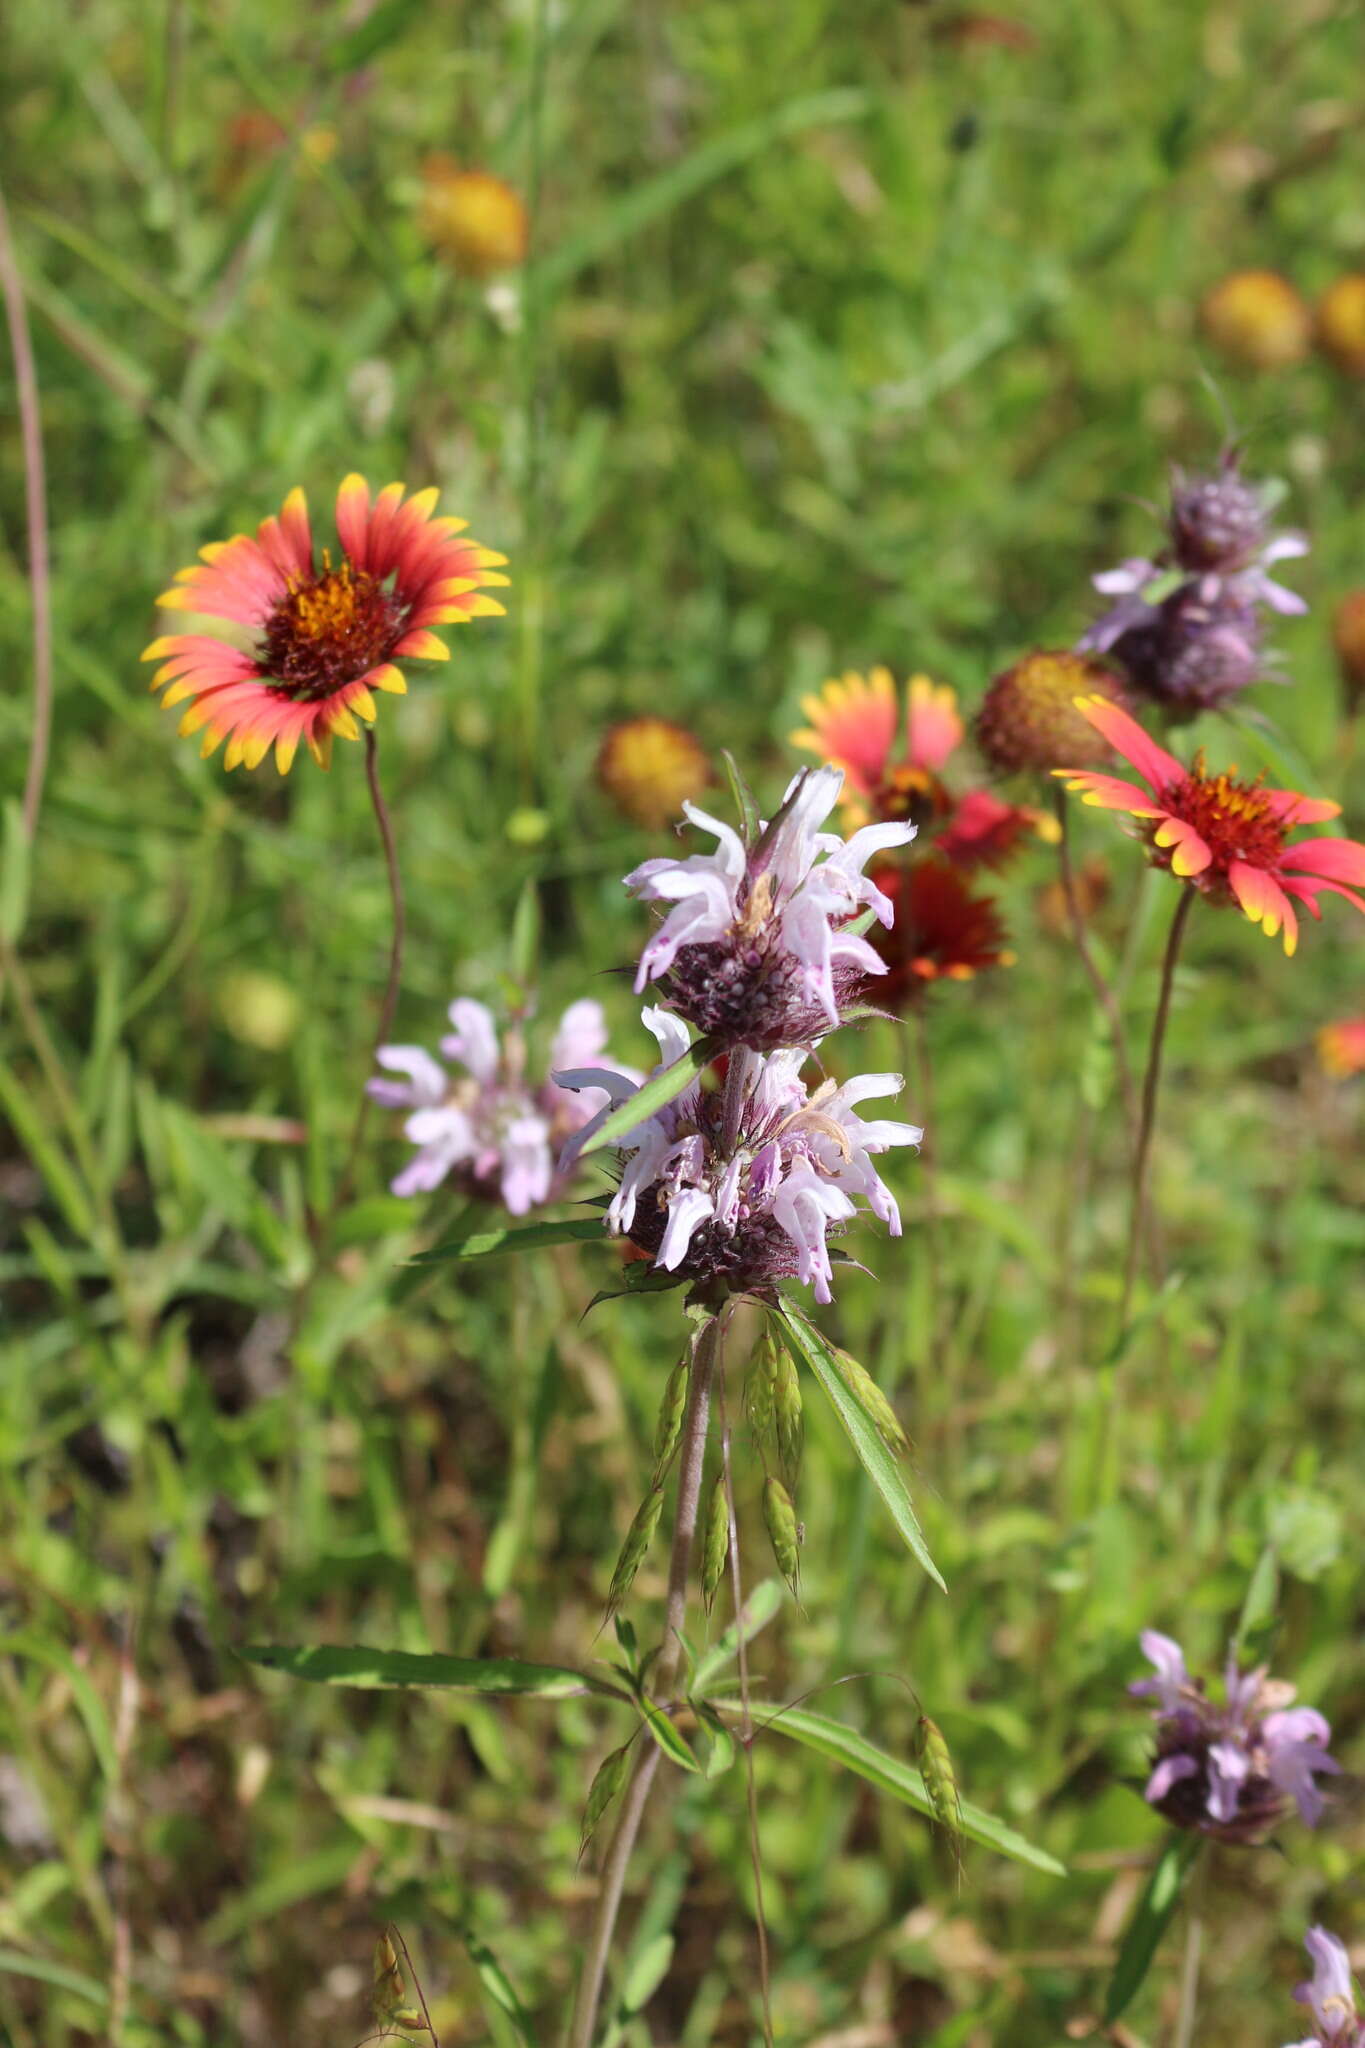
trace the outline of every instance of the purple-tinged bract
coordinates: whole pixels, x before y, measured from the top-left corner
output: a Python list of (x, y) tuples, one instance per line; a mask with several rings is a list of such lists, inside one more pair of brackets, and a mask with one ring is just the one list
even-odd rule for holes
[[(908, 1123), (860, 1118), (855, 1105), (898, 1092), (902, 1077), (892, 1073), (866, 1074), (840, 1084), (829, 1078), (810, 1092), (800, 1074), (808, 1053), (800, 1047), (763, 1055), (739, 1049), (731, 1053), (723, 1090), (707, 1091), (698, 1081), (623, 1137), (623, 1175), (606, 1215), (610, 1231), (626, 1238), (706, 1302), (737, 1293), (769, 1294), (779, 1279), (793, 1277), (812, 1286), (818, 1303), (831, 1300), (832, 1267), (827, 1239), (843, 1230), (863, 1202), (898, 1237), (901, 1227), (897, 1203), (876, 1172), (872, 1157), (898, 1145), (918, 1145), (922, 1132)], [(659, 1042), (663, 1070), (684, 1052), (689, 1039), (681, 1024), (662, 1009), (648, 1009), (643, 1020)], [(560, 1086), (601, 1089), (621, 1104), (635, 1092), (633, 1084), (592, 1068), (556, 1074)], [(593, 1129), (589, 1123), (570, 1144), (562, 1164), (566, 1170)]]
[(1264, 1666), (1244, 1673), (1229, 1657), (1221, 1705), (1208, 1697), (1203, 1679), (1191, 1679), (1179, 1644), (1152, 1629), (1141, 1634), (1141, 1647), (1157, 1675), (1131, 1684), (1131, 1694), (1155, 1699), (1156, 1750), (1144, 1797), (1175, 1825), (1197, 1830), (1227, 1842), (1260, 1841), (1285, 1816), (1291, 1801), (1306, 1824), (1315, 1827), (1325, 1807), (1315, 1776), (1340, 1769), (1327, 1750), (1331, 1732), (1325, 1718), (1313, 1708), (1293, 1706), (1294, 1686), (1269, 1678)]
[(743, 1046), (759, 1052), (809, 1044), (847, 1018), (870, 977), (884, 972), (884, 964), (864, 937), (848, 929), (866, 908), (889, 926), (893, 906), (862, 870), (870, 857), (913, 839), (916, 828), (903, 822), (865, 826), (846, 840), (818, 829), (835, 806), (843, 782), (842, 770), (826, 767), (797, 774), (777, 814), (746, 843), (733, 828), (686, 803), (686, 817), (719, 842), (712, 853), (648, 859), (625, 879), (628, 887), (641, 899), (671, 905), (643, 952), (635, 981), (637, 994), (655, 981), (667, 1007), (716, 1040), (718, 1051)]
[[(430, 1191), (448, 1179), (520, 1216), (564, 1193), (571, 1175), (556, 1168), (556, 1156), (569, 1138), (608, 1103), (606, 1087), (578, 1092), (559, 1087), (551, 1077), (537, 1083), (527, 1079), (525, 1042), (519, 1025), (508, 1028), (500, 1039), (493, 1013), (479, 1001), (460, 997), (448, 1009), (454, 1031), (441, 1039), (441, 1053), (465, 1071), (453, 1078), (423, 1046), (387, 1045), (378, 1049), (379, 1065), (403, 1079), (372, 1078), (367, 1092), (382, 1105), (411, 1111), (402, 1128), (417, 1153), (391, 1184), (394, 1194), (408, 1196)], [(603, 1011), (597, 1001), (586, 999), (572, 1004), (559, 1022), (550, 1052), (550, 1077), (561, 1067), (575, 1067), (604, 1053), (607, 1033)], [(630, 1069), (612, 1069), (618, 1081), (635, 1079)]]

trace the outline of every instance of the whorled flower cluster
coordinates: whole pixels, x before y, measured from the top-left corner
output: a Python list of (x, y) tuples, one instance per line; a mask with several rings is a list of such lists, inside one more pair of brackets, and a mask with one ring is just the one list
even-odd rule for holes
[[(447, 1012), (454, 1029), (440, 1041), (440, 1051), (464, 1072), (454, 1077), (423, 1046), (394, 1044), (380, 1047), (376, 1057), (387, 1073), (404, 1079), (374, 1078), (366, 1086), (371, 1097), (386, 1107), (410, 1110), (403, 1129), (417, 1153), (390, 1185), (397, 1196), (428, 1192), (450, 1179), (472, 1194), (499, 1202), (517, 1216), (566, 1192), (571, 1173), (555, 1163), (567, 1140), (605, 1106), (606, 1088), (566, 1089), (553, 1078), (556, 1069), (576, 1067), (604, 1052), (608, 1038), (602, 1006), (590, 999), (573, 1003), (561, 1018), (552, 1041), (548, 1078), (538, 1084), (527, 1079), (525, 1041), (520, 1027), (511, 1027), (500, 1040), (493, 1013), (479, 1001), (460, 997)], [(603, 1068), (615, 1087), (638, 1078), (625, 1068)]]
[(655, 981), (670, 1009), (713, 1038), (718, 1052), (742, 1045), (759, 1052), (810, 1044), (843, 1021), (884, 964), (871, 945), (850, 928), (866, 908), (887, 927), (894, 915), (888, 898), (862, 871), (869, 858), (913, 839), (915, 827), (898, 821), (864, 826), (848, 840), (818, 830), (838, 802), (844, 776), (834, 767), (802, 771), (792, 780), (778, 813), (745, 841), (733, 828), (689, 804), (683, 806), (687, 819), (718, 840), (714, 852), (649, 859), (627, 876), (626, 885), (638, 898), (671, 906), (643, 951), (635, 980), (637, 994)]
[[(760, 1293), (785, 1276), (812, 1285), (817, 1303), (831, 1300), (832, 1266), (828, 1240), (853, 1218), (861, 1201), (898, 1237), (901, 1227), (898, 1206), (871, 1161), (894, 1145), (918, 1145), (923, 1132), (908, 1123), (860, 1118), (856, 1104), (898, 1093), (902, 1077), (893, 1073), (867, 1074), (839, 1084), (827, 1079), (810, 1091), (800, 1075), (808, 1052), (799, 1046), (759, 1055), (739, 1047), (730, 1053), (722, 1087), (708, 1090), (697, 1082), (626, 1134), (620, 1145), (626, 1163), (607, 1213), (608, 1226), (705, 1298), (727, 1293)], [(636, 1084), (599, 1067), (556, 1074), (560, 1087), (602, 1090), (616, 1107), (636, 1092)], [(663, 1068), (678, 1059), (690, 1042), (682, 1023), (661, 1009), (645, 1009), (643, 1021), (658, 1040)], [(570, 1142), (564, 1163), (567, 1168), (607, 1112), (604, 1108)]]
[(1222, 1704), (1210, 1699), (1203, 1680), (1190, 1677), (1180, 1645), (1165, 1635), (1151, 1629), (1141, 1634), (1141, 1646), (1157, 1675), (1130, 1684), (1132, 1695), (1155, 1699), (1156, 1751), (1144, 1797), (1174, 1824), (1239, 1844), (1260, 1841), (1285, 1815), (1291, 1801), (1307, 1825), (1316, 1826), (1325, 1803), (1315, 1777), (1340, 1769), (1328, 1752), (1331, 1729), (1317, 1709), (1293, 1705), (1295, 1687), (1269, 1677), (1264, 1666), (1243, 1673), (1232, 1657), (1227, 1663)]
[(1358, 2014), (1349, 1955), (1342, 1941), (1324, 1928), (1319, 1925), (1310, 1929), (1304, 1940), (1313, 1968), (1312, 1979), (1296, 1988), (1295, 2000), (1310, 2007), (1314, 2023), (1314, 2034), (1288, 2048), (1365, 2048), (1365, 2021)]
[(1227, 704), (1264, 673), (1262, 609), (1293, 616), (1307, 610), (1304, 600), (1268, 575), (1271, 564), (1307, 553), (1307, 542), (1300, 533), (1271, 533), (1266, 491), (1241, 476), (1235, 454), (1228, 454), (1213, 476), (1173, 475), (1166, 546), (1152, 557), (1132, 558), (1094, 578), (1095, 588), (1116, 602), (1080, 639), (1078, 648), (1107, 654), (1120, 663), (1132, 687), (1173, 711), (1191, 713)]

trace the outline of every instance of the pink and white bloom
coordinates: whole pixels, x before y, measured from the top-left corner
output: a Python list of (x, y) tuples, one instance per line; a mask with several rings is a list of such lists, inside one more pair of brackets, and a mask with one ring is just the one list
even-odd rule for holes
[(1311, 1980), (1295, 1988), (1295, 2000), (1312, 2008), (1315, 2034), (1291, 2048), (1365, 2048), (1365, 2022), (1358, 2018), (1352, 1972), (1348, 1953), (1343, 1943), (1322, 1926), (1314, 1926), (1304, 1940), (1314, 1970)]
[(635, 982), (637, 994), (656, 981), (668, 1007), (717, 1040), (718, 1049), (745, 1046), (759, 1052), (810, 1044), (842, 1021), (870, 978), (886, 969), (867, 940), (849, 928), (866, 908), (886, 927), (894, 918), (890, 900), (863, 871), (868, 859), (913, 840), (916, 828), (902, 821), (864, 826), (847, 840), (819, 829), (840, 798), (844, 772), (826, 767), (802, 771), (790, 782), (781, 808), (747, 845), (735, 830), (689, 803), (683, 806), (687, 819), (718, 841), (714, 852), (647, 860), (626, 877), (626, 885), (641, 899), (670, 906), (642, 954)]
[[(590, 998), (572, 1004), (560, 1020), (550, 1049), (549, 1076), (537, 1085), (527, 1080), (525, 1043), (520, 1026), (514, 1023), (500, 1036), (492, 1011), (475, 999), (458, 998), (447, 1012), (454, 1030), (441, 1040), (440, 1052), (463, 1072), (453, 1077), (427, 1049), (414, 1045), (381, 1046), (376, 1057), (390, 1078), (374, 1078), (366, 1085), (369, 1095), (384, 1106), (409, 1110), (403, 1129), (417, 1153), (391, 1183), (394, 1194), (408, 1196), (428, 1192), (450, 1179), (518, 1216), (563, 1194), (572, 1176), (556, 1167), (556, 1158), (568, 1139), (608, 1104), (605, 1087), (570, 1090), (552, 1078), (559, 1067), (576, 1068), (604, 1053), (608, 1039), (602, 1006)], [(635, 1078), (628, 1069), (604, 1068), (617, 1085)]]
[[(831, 1300), (830, 1234), (840, 1234), (864, 1204), (898, 1237), (901, 1229), (898, 1205), (873, 1166), (874, 1157), (897, 1145), (918, 1146), (923, 1132), (912, 1124), (859, 1116), (857, 1104), (898, 1093), (903, 1081), (894, 1073), (865, 1074), (840, 1084), (827, 1079), (810, 1092), (800, 1075), (809, 1053), (798, 1046), (763, 1055), (738, 1048), (730, 1054), (724, 1090), (705, 1090), (698, 1081), (622, 1138), (623, 1172), (606, 1217), (610, 1232), (628, 1238), (655, 1263), (709, 1298), (729, 1293), (770, 1292), (777, 1279), (791, 1276), (812, 1287), (817, 1303)], [(556, 1074), (560, 1086), (600, 1090), (615, 1108), (637, 1091), (634, 1083), (595, 1067)], [(642, 1020), (660, 1044), (660, 1072), (679, 1058), (689, 1042), (683, 1025), (663, 1009), (645, 1009)], [(566, 1172), (606, 1109), (572, 1140), (561, 1163)]]

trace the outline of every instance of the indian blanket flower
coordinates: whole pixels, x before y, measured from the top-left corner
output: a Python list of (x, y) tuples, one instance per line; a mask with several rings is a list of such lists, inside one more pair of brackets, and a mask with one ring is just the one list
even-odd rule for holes
[(710, 765), (703, 747), (691, 732), (669, 719), (643, 714), (612, 725), (605, 734), (596, 760), (597, 783), (618, 811), (633, 823), (659, 831), (686, 801), (699, 795), (710, 779)]
[(874, 868), (874, 879), (894, 906), (894, 920), (890, 928), (873, 936), (888, 977), (878, 990), (891, 1008), (901, 1012), (920, 999), (935, 980), (964, 981), (998, 966), (1012, 964), (1003, 922), (994, 897), (974, 892), (959, 871), (936, 855), (901, 866)]
[(1206, 335), (1228, 358), (1248, 368), (1270, 370), (1291, 366), (1307, 358), (1312, 338), (1312, 314), (1306, 302), (1291, 282), (1276, 271), (1260, 268), (1235, 272), (1220, 280), (1205, 296), (1200, 309), (1200, 323)]
[(1341, 1768), (1328, 1753), (1330, 1726), (1317, 1710), (1293, 1705), (1295, 1687), (1268, 1677), (1265, 1666), (1243, 1672), (1231, 1656), (1227, 1663), (1221, 1704), (1208, 1697), (1204, 1680), (1190, 1677), (1180, 1645), (1165, 1635), (1149, 1629), (1140, 1636), (1141, 1648), (1157, 1675), (1130, 1684), (1131, 1695), (1155, 1700), (1156, 1749), (1144, 1797), (1171, 1822), (1236, 1844), (1259, 1841), (1284, 1817), (1291, 1802), (1309, 1827), (1319, 1822), (1325, 1805), (1315, 1777)]
[[(559, 1022), (550, 1051), (549, 1076), (539, 1084), (528, 1078), (524, 1037), (518, 1024), (507, 1029), (500, 1040), (493, 1013), (479, 1001), (460, 997), (447, 1012), (455, 1029), (441, 1040), (440, 1051), (463, 1072), (453, 1078), (430, 1052), (417, 1045), (380, 1046), (376, 1059), (391, 1078), (372, 1078), (366, 1092), (383, 1106), (409, 1110), (403, 1129), (417, 1153), (391, 1183), (393, 1193), (405, 1197), (429, 1191), (449, 1179), (518, 1216), (563, 1194), (572, 1175), (555, 1164), (568, 1139), (608, 1103), (606, 1086), (569, 1091), (552, 1078), (559, 1068), (579, 1068), (605, 1051), (607, 1034), (602, 1007), (590, 998), (572, 1004)], [(618, 1087), (632, 1070), (605, 1067)]]
[(841, 801), (850, 823), (858, 826), (871, 820), (904, 819), (935, 835), (936, 846), (961, 867), (1002, 865), (1027, 835), (1051, 832), (1053, 822), (1031, 808), (1006, 803), (981, 786), (956, 795), (940, 773), (967, 736), (954, 691), (919, 674), (911, 677), (907, 687), (903, 735), (896, 685), (888, 668), (876, 667), (866, 676), (849, 671), (801, 700), (808, 724), (791, 735), (792, 743), (845, 771)]
[(1316, 1035), (1316, 1047), (1320, 1067), (1331, 1079), (1346, 1079), (1365, 1071), (1365, 1016), (1336, 1020), (1321, 1027)]
[(304, 492), (296, 488), (253, 537), (243, 534), (200, 549), (201, 562), (178, 572), (173, 586), (156, 600), (163, 608), (223, 620), (246, 631), (249, 647), (197, 632), (155, 639), (141, 658), (161, 662), (151, 682), (166, 707), (191, 699), (179, 725), (182, 735), (202, 730), (205, 757), (226, 740), (225, 767), (258, 766), (273, 746), (278, 772), (287, 774), (301, 740), (323, 768), (329, 765), (333, 737), (359, 738), (357, 718), (373, 723), (376, 692), (405, 693), (403, 660), (447, 660), (449, 648), (433, 629), (504, 611), (485, 591), (509, 580), (497, 572), (507, 559), (463, 536), (464, 520), (432, 517), (439, 493), (434, 488), (407, 498), (403, 484), (390, 484), (372, 501), (365, 480), (352, 473), (341, 484), (336, 501), (337, 562), (326, 547), (317, 559)]
[[(831, 1300), (832, 1266), (828, 1239), (841, 1234), (863, 1203), (898, 1237), (902, 1228), (897, 1204), (873, 1165), (873, 1157), (897, 1145), (918, 1145), (923, 1132), (909, 1123), (861, 1118), (856, 1105), (898, 1093), (903, 1081), (894, 1073), (867, 1074), (839, 1083), (827, 1078), (811, 1091), (801, 1077), (808, 1050), (799, 1046), (763, 1055), (739, 1049), (730, 1053), (724, 1088), (707, 1090), (698, 1081), (620, 1139), (625, 1164), (607, 1213), (607, 1226), (708, 1301), (733, 1293), (770, 1293), (778, 1279), (793, 1276), (813, 1288), (817, 1303)], [(601, 1090), (616, 1107), (636, 1092), (636, 1084), (598, 1067), (556, 1073), (559, 1086)], [(686, 1050), (689, 1035), (677, 1019), (654, 1007), (642, 1019), (659, 1043), (662, 1071)], [(598, 1121), (599, 1115), (566, 1147), (566, 1171)]]
[(1077, 643), (1080, 651), (1109, 652), (1121, 665), (1134, 688), (1176, 710), (1214, 709), (1246, 689), (1263, 671), (1261, 607), (1289, 616), (1306, 612), (1306, 602), (1267, 573), (1274, 563), (1306, 554), (1308, 544), (1300, 533), (1271, 533), (1267, 492), (1243, 477), (1231, 452), (1212, 476), (1190, 476), (1177, 469), (1173, 477), (1165, 546), (1151, 557), (1132, 558), (1094, 578), (1095, 588), (1116, 601)]
[(889, 899), (862, 871), (869, 858), (914, 839), (915, 827), (891, 821), (862, 827), (848, 841), (819, 829), (839, 799), (842, 771), (829, 767), (798, 773), (772, 821), (758, 824), (746, 841), (734, 829), (687, 802), (685, 817), (719, 842), (712, 853), (651, 858), (627, 875), (626, 886), (642, 899), (671, 906), (643, 950), (634, 984), (637, 994), (656, 981), (668, 1007), (717, 1040), (717, 1051), (744, 1044), (760, 1052), (811, 1043), (845, 1019), (883, 963), (866, 939), (849, 928), (866, 908), (885, 925), (893, 916)]
[(1295, 1989), (1296, 2001), (1311, 2008), (1315, 2033), (1290, 2048), (1365, 2048), (1365, 2021), (1358, 2016), (1352, 1972), (1348, 1952), (1340, 1939), (1321, 1926), (1315, 1926), (1306, 1934), (1305, 1945), (1314, 1971), (1310, 1980)]
[(1365, 885), (1365, 844), (1323, 835), (1290, 845), (1290, 831), (1339, 816), (1339, 804), (1237, 778), (1235, 767), (1219, 773), (1209, 772), (1201, 749), (1188, 768), (1154, 741), (1135, 720), (1105, 699), (1079, 699), (1079, 709), (1141, 777), (1143, 786), (1109, 774), (1055, 770), (1088, 804), (1124, 812), (1140, 821), (1152, 864), (1167, 869), (1218, 906), (1235, 904), (1271, 938), (1282, 931), (1285, 953), (1293, 954), (1299, 937), (1295, 902), (1302, 903), (1316, 919), (1321, 916), (1318, 898), (1324, 891), (1340, 895), (1365, 913), (1365, 899), (1355, 891)]
[(496, 175), (477, 168), (463, 168), (445, 153), (435, 152), (425, 159), (421, 171), (423, 190), (419, 217), (423, 232), (439, 253), (465, 274), (481, 279), (524, 262), (529, 244), (529, 218), (525, 204), (517, 192)]

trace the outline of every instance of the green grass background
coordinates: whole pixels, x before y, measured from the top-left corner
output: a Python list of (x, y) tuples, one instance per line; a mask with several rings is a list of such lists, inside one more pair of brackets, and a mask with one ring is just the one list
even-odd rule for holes
[[(12, 12), (5, 187), (35, 330), (51, 500), (57, 700), (52, 767), (4, 1011), (0, 1369), (0, 2035), (22, 2048), (105, 2042), (128, 1941), (127, 2044), (348, 2044), (365, 2031), (371, 1944), (386, 1916), (408, 1934), (445, 2043), (514, 2042), (488, 1953), (516, 1987), (537, 2042), (557, 2039), (594, 1887), (574, 1862), (583, 1793), (622, 1716), (596, 1706), (292, 1688), (235, 1658), (245, 1641), (344, 1642), (584, 1661), (647, 1467), (654, 1412), (682, 1322), (672, 1298), (577, 1311), (613, 1268), (597, 1251), (438, 1276), (407, 1301), (396, 1276), (431, 1220), (383, 1194), (402, 1149), (376, 1118), (342, 1252), (291, 1341), (290, 1313), (363, 1079), (384, 972), (388, 902), (359, 757), (226, 779), (150, 700), (137, 659), (170, 572), (304, 483), (320, 524), (342, 473), (429, 483), (513, 564), (508, 618), (457, 634), (454, 660), (381, 705), (381, 750), (412, 917), (398, 1036), (435, 1042), (454, 992), (497, 999), (528, 881), (541, 911), (541, 1015), (600, 992), (623, 1057), (646, 1051), (623, 975), (646, 928), (618, 877), (655, 845), (605, 808), (591, 766), (611, 719), (659, 708), (738, 756), (770, 803), (788, 773), (800, 693), (846, 665), (929, 670), (973, 703), (1002, 662), (1082, 629), (1092, 572), (1148, 544), (1169, 461), (1210, 462), (1230, 418), (1314, 545), (1292, 576), (1314, 609), (1276, 632), (1290, 688), (1255, 694), (1276, 728), (1191, 735), (1365, 809), (1343, 736), (1326, 619), (1364, 569), (1362, 391), (1317, 362), (1258, 378), (1210, 360), (1195, 326), (1199, 297), (1229, 267), (1277, 265), (1310, 295), (1365, 253), (1357, 6), (1009, 0), (1029, 48), (964, 42), (953, 6), (811, 0), (280, 8), (93, 1), (60, 23), (36, 4)], [(1292, 963), (1241, 920), (1198, 912), (1179, 982), (1155, 1179), (1178, 1288), (1133, 1349), (1117, 1484), (1096, 1488), (1094, 1463), (1125, 1213), (1118, 1118), (1102, 1104), (1093, 1194), (1071, 1215), (1080, 1092), (1104, 1092), (1085, 981), (1037, 908), (1051, 856), (1034, 849), (1005, 885), (1019, 964), (931, 1005), (941, 1258), (932, 1272), (924, 1169), (896, 1166), (908, 1227), (896, 1246), (865, 1230), (826, 1326), (892, 1389), (915, 1442), (912, 1483), (948, 1599), (907, 1558), (812, 1389), (802, 1491), (804, 1590), (754, 1648), (761, 1691), (783, 1699), (849, 1671), (899, 1673), (946, 1730), (966, 1793), (1069, 1864), (1057, 1880), (970, 1852), (961, 1889), (926, 1826), (773, 1734), (756, 1749), (781, 2041), (1027, 2048), (1066, 2040), (1101, 2000), (1106, 1962), (1161, 1831), (1133, 1792), (1145, 1725), (1123, 1697), (1148, 1622), (1216, 1665), (1258, 1558), (1274, 1552), (1277, 1666), (1330, 1715), (1347, 1766), (1365, 1760), (1361, 1603), (1362, 1247), (1359, 1094), (1316, 1070), (1314, 1029), (1365, 1004), (1353, 913), (1333, 902)], [(612, 2037), (635, 2044), (757, 2041), (751, 1888), (740, 1771), (661, 1799), (633, 1875), (625, 1945), (644, 1969), (675, 1939), (663, 1988)], [(1285, 2041), (1310, 1918), (1365, 1939), (1357, 1876), (1365, 1835), (1348, 1792), (1321, 1833), (1214, 1859), (1207, 1893), (1202, 2048)], [(415, 212), (422, 155), (437, 147), (537, 195), (534, 263), (495, 304), (423, 245)], [(14, 432), (0, 445), (0, 784), (21, 791), (32, 704), (22, 465)], [(1097, 937), (1145, 1031), (1171, 888), (1090, 813), (1078, 830), (1112, 873)], [(916, 1710), (901, 1686), (872, 1676), (814, 1702), (907, 1756)], [(1180, 1941), (1172, 1937), (1130, 2017), (1138, 2041), (1171, 2040)], [(768, 1569), (752, 1461), (741, 1461), (746, 1571)], [(901, 1063), (896, 1032), (843, 1041), (844, 1067)], [(288, 139), (243, 161), (233, 122), (265, 111)], [(660, 1613), (662, 1541), (632, 1596), (642, 1634)], [(237, 1136), (271, 1118), (301, 1121), (306, 1143)]]

